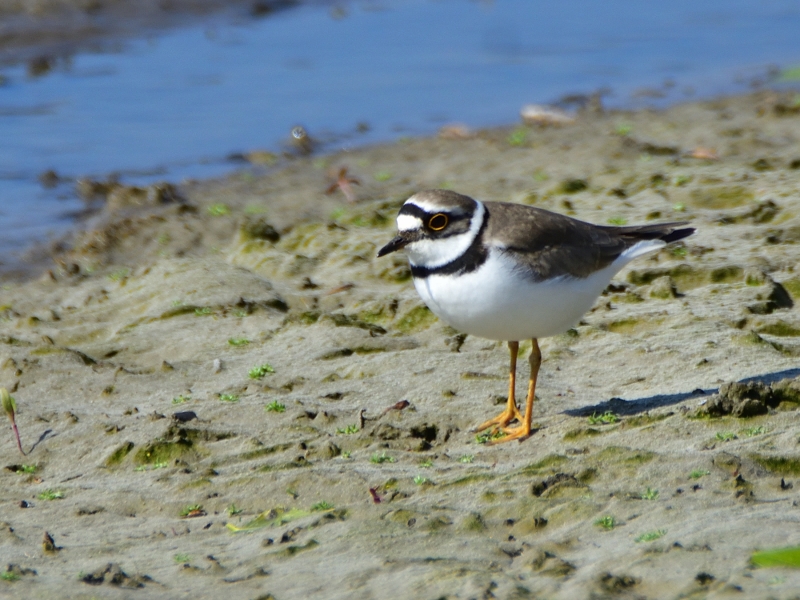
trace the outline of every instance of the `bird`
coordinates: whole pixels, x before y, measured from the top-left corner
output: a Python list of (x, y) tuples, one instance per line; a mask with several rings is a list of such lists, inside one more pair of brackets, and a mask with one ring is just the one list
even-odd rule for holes
[[(542, 358), (538, 340), (567, 331), (589, 310), (617, 272), (635, 258), (658, 250), (695, 232), (685, 221), (629, 226), (605, 226), (593, 224), (537, 207), (507, 202), (479, 201), (451, 190), (432, 189), (417, 192), (407, 199), (397, 214), (397, 235), (378, 251), (378, 258), (403, 249), (407, 256), (414, 285), (421, 299), (436, 316), (457, 330), (470, 335), (506, 342), (510, 353), (509, 388), (506, 407), (500, 414), (478, 426), (477, 431), (489, 429), (500, 435), (494, 442), (522, 441), (530, 436), (536, 384)], [(520, 340), (532, 340), (527, 396), (524, 413), (520, 412), (515, 399), (516, 365)]]

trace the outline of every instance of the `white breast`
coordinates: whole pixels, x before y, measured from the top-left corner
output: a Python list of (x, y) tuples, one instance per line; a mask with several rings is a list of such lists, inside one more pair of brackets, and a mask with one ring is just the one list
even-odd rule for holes
[(573, 326), (590, 308), (614, 275), (634, 257), (662, 246), (663, 242), (655, 241), (638, 244), (621, 255), (614, 263), (586, 278), (561, 277), (541, 282), (526, 280), (516, 268), (513, 260), (496, 249), (491, 250), (487, 261), (475, 272), (458, 275), (434, 275), (414, 280), (415, 287), (426, 305), (440, 318), (456, 329), (477, 336), (495, 340), (514, 341), (552, 336), (563, 332)]

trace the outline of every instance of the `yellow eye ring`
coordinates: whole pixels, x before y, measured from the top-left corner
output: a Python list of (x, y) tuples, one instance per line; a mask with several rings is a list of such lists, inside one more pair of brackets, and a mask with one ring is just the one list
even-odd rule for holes
[(429, 218), (428, 226), (431, 230), (436, 231), (440, 231), (444, 229), (448, 224), (449, 220), (446, 214), (442, 213), (438, 213)]

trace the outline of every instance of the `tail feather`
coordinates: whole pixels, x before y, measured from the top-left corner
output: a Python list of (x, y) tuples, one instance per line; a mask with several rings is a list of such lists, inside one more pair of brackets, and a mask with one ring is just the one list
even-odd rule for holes
[(695, 232), (695, 228), (691, 227), (681, 227), (688, 224), (687, 222), (673, 222), (648, 225), (621, 227), (611, 227), (605, 228), (610, 232), (632, 241), (645, 240), (662, 240), (665, 244), (683, 239), (691, 235)]

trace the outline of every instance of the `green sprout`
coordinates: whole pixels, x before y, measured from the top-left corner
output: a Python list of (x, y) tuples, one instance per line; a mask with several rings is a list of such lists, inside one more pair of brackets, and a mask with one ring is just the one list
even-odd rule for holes
[(245, 338), (229, 338), (228, 340), (228, 344), (235, 347), (239, 347), (247, 345), (251, 342), (251, 341)]
[(622, 226), (627, 224), (627, 219), (623, 217), (612, 217), (608, 219), (608, 223), (612, 225)]
[(716, 432), (715, 438), (720, 441), (727, 442), (738, 438), (733, 432)]
[(641, 542), (650, 542), (658, 539), (664, 536), (668, 530), (662, 529), (647, 532), (637, 537), (634, 541), (638, 543)]
[(209, 215), (214, 216), (224, 216), (230, 214), (230, 209), (226, 204), (222, 203), (216, 203), (209, 206), (207, 210)]
[(766, 430), (764, 426), (759, 426), (757, 427), (752, 427), (741, 430), (740, 433), (747, 437), (752, 437), (763, 434)]
[(181, 517), (186, 517), (191, 515), (194, 513), (199, 513), (203, 512), (203, 506), (200, 504), (195, 504), (191, 505), (186, 505), (179, 513)]
[(207, 316), (213, 313), (212, 309), (209, 307), (198, 307), (200, 308), (195, 308), (194, 312), (196, 316)]
[(320, 501), (311, 506), (311, 510), (315, 512), (321, 511), (325, 511), (330, 510), (334, 508), (334, 506), (326, 501)]
[(463, 464), (469, 464), (473, 462), (474, 460), (474, 455), (463, 455), (459, 458), (459, 462)]
[(17, 467), (15, 471), (18, 474), (34, 474), (37, 469), (36, 465), (26, 465), (24, 464)]
[(430, 483), (430, 481), (428, 478), (421, 475), (416, 475), (413, 480), (416, 485), (422, 485)]
[(16, 581), (20, 578), (18, 574), (12, 571), (6, 571), (0, 574), (0, 580), (11, 582)]
[(15, 421), (16, 403), (13, 397), (11, 396), (6, 388), (2, 387), (0, 390), (0, 402), (10, 421), (16, 440), (19, 451), (24, 455), (26, 454), (22, 447), (18, 428)]
[(377, 464), (381, 464), (386, 462), (391, 463), (397, 462), (395, 461), (397, 460), (390, 456), (384, 451), (380, 455), (376, 454), (373, 454), (370, 459), (370, 462)]
[(343, 428), (337, 428), (336, 433), (342, 435), (351, 435), (357, 433), (359, 429), (358, 425), (354, 424), (350, 424)]
[(675, 203), (677, 204), (673, 205), (673, 210), (677, 212), (685, 212), (686, 208), (685, 204), (681, 203)]
[(619, 419), (618, 415), (617, 415), (611, 411), (607, 411), (599, 416), (595, 413), (588, 417), (589, 424), (593, 425), (608, 424), (618, 423)]
[(503, 438), (508, 434), (500, 430), (496, 430), (494, 431), (488, 431), (479, 434), (475, 436), (475, 441), (480, 444), (485, 444), (492, 441)]
[(226, 511), (229, 516), (234, 516), (239, 514), (243, 512), (243, 510), (239, 508), (236, 507), (235, 504), (232, 504), (227, 507)]
[(692, 470), (689, 476), (690, 479), (698, 479), (705, 476), (709, 475), (710, 473), (711, 472), (707, 470), (697, 469), (696, 470)]
[(673, 256), (678, 257), (682, 257), (680, 258), (687, 256), (688, 252), (687, 248), (684, 246), (675, 246), (670, 251)]
[(376, 181), (383, 182), (390, 180), (394, 176), (391, 172), (383, 170), (376, 172), (373, 176)]
[(130, 270), (126, 268), (123, 268), (116, 270), (109, 274), (108, 277), (111, 281), (119, 282), (127, 278), (130, 272)]
[(281, 413), (285, 412), (286, 406), (276, 400), (265, 405), (265, 411), (270, 412), (274, 412)]
[(183, 564), (187, 563), (191, 560), (191, 556), (189, 554), (183, 553), (177, 553), (179, 554), (175, 554), (173, 558), (176, 563)]
[(191, 401), (191, 397), (189, 396), (184, 395), (180, 395), (176, 397), (173, 397), (172, 402), (172, 404), (180, 404), (185, 403)]
[(649, 487), (640, 495), (641, 499), (648, 500), (653, 500), (657, 499), (659, 495), (659, 491)]
[(631, 133), (633, 128), (631, 124), (623, 122), (617, 125), (615, 129), (615, 133), (620, 136), (626, 136)]
[(519, 127), (510, 134), (507, 139), (508, 144), (512, 146), (522, 146), (527, 142), (528, 131), (523, 127)]
[(614, 516), (607, 515), (595, 520), (594, 524), (607, 530), (612, 530), (616, 524)]
[(55, 490), (49, 489), (38, 494), (37, 498), (41, 500), (46, 500), (50, 501), (54, 500), (63, 499), (64, 497), (63, 492)]
[(219, 400), (223, 402), (234, 403), (238, 402), (239, 400), (239, 396), (235, 394), (230, 394), (223, 393), (219, 394)]
[(274, 368), (267, 363), (262, 364), (262, 365), (251, 368), (248, 372), (248, 376), (252, 379), (260, 379), (269, 374), (274, 373)]
[(349, 451), (342, 451), (341, 456), (344, 459), (350, 459), (351, 457), (351, 451), (347, 450)]
[(431, 468), (433, 465), (433, 461), (430, 459), (423, 459), (418, 465), (422, 468)]

